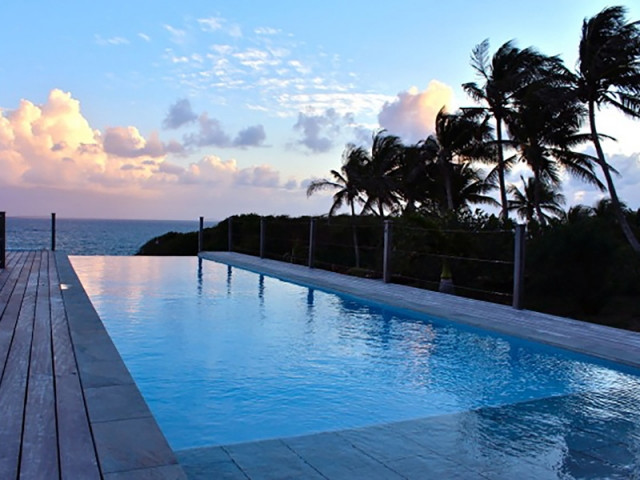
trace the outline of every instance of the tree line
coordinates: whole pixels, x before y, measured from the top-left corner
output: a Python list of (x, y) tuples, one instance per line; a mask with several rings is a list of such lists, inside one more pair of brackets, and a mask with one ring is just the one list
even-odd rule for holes
[[(436, 117), (433, 134), (415, 144), (405, 145), (399, 137), (382, 130), (373, 133), (371, 148), (349, 144), (344, 149), (341, 169), (330, 171), (330, 178), (315, 180), (308, 186), (307, 196), (322, 190), (333, 190), (333, 202), (329, 212), (330, 217), (346, 206), (354, 218), (358, 215), (386, 216), (418, 213), (445, 217), (468, 211), (476, 204), (492, 205), (499, 208), (501, 221), (508, 222), (511, 212), (526, 221), (546, 225), (554, 219), (566, 218), (561, 182), (565, 172), (608, 193), (611, 213), (632, 249), (640, 255), (640, 242), (629, 220), (628, 210), (618, 195), (613, 177), (617, 172), (608, 162), (602, 147), (602, 140), (611, 137), (597, 131), (597, 112), (601, 107), (610, 106), (633, 118), (640, 118), (640, 21), (627, 21), (625, 7), (616, 6), (607, 8), (583, 22), (579, 48), (579, 58), (575, 69), (568, 69), (559, 56), (547, 56), (532, 47), (521, 49), (512, 41), (506, 42), (491, 55), (488, 39), (477, 45), (471, 53), (471, 64), (478, 78), (461, 86), (478, 105), (450, 113), (442, 108)], [(520, 184), (507, 184), (506, 175), (519, 162), (527, 165), (531, 175)], [(593, 144), (595, 156), (578, 149), (586, 144)], [(491, 195), (497, 191), (498, 201)]]

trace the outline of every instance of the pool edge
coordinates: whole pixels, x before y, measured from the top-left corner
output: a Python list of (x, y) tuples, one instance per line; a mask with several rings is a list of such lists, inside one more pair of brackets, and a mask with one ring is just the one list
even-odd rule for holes
[(63, 297), (66, 314), (85, 404), (101, 472), (105, 477), (127, 475), (150, 475), (150, 478), (183, 479), (187, 478), (175, 455), (109, 335), (78, 277), (68, 256), (61, 252), (54, 252)]

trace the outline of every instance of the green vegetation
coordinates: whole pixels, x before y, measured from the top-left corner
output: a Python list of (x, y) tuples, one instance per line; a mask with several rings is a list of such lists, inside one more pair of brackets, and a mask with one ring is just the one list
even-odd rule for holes
[[(333, 193), (333, 203), (327, 217), (317, 220), (315, 266), (340, 272), (371, 277), (381, 277), (384, 219), (393, 219), (393, 281), (434, 289), (443, 288), (443, 281), (458, 294), (509, 304), (513, 277), (513, 223), (509, 211), (528, 224), (525, 303), (528, 308), (640, 330), (640, 212), (630, 211), (618, 197), (613, 178), (614, 171), (605, 158), (596, 124), (596, 107), (609, 104), (631, 117), (640, 118), (640, 22), (627, 22), (623, 7), (609, 7), (583, 23), (577, 70), (572, 73), (558, 57), (549, 57), (532, 48), (520, 49), (512, 42), (504, 43), (491, 57), (486, 39), (473, 50), (470, 61), (480, 81), (463, 84), (465, 90), (479, 105), (451, 113), (441, 110), (436, 117), (433, 135), (413, 145), (404, 145), (400, 139), (383, 131), (374, 132), (370, 149), (349, 144), (345, 147), (340, 170), (331, 170), (329, 179), (317, 179), (308, 186), (308, 196), (327, 189)], [(309, 218), (266, 217), (265, 257), (304, 264), (308, 261)], [(561, 184), (566, 174), (606, 190), (610, 197), (594, 207), (577, 206), (565, 212)], [(257, 255), (260, 249), (260, 217), (245, 214), (232, 220), (233, 251)], [(168, 234), (143, 245), (139, 254), (196, 254), (197, 234)], [(205, 231), (204, 250), (228, 249), (228, 220)], [(518, 163), (525, 165), (531, 173), (522, 177), (522, 187), (507, 184), (505, 176)], [(494, 205), (500, 208), (500, 218), (472, 209), (472, 205)], [(594, 146), (596, 156), (584, 152), (586, 144)], [(345, 206), (351, 215), (335, 215)]]

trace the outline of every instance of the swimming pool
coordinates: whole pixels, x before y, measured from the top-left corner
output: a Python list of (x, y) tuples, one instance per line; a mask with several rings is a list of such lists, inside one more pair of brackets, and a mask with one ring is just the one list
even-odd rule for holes
[(223, 444), (333, 430), (453, 413), (489, 406), (511, 405), (523, 401), (589, 392), (627, 392), (619, 401), (638, 404), (640, 379), (631, 368), (622, 371), (609, 364), (553, 348), (458, 325), (443, 320), (396, 309), (390, 309), (211, 262), (188, 258), (130, 257), (71, 257), (72, 264), (173, 449)]

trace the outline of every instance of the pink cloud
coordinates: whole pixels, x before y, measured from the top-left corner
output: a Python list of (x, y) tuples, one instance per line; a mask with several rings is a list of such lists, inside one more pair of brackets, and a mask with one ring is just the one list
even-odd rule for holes
[[(296, 188), (295, 179), (282, 183), (280, 172), (269, 165), (240, 167), (235, 159), (223, 159), (212, 154), (187, 164), (178, 142), (163, 142), (156, 131), (144, 136), (135, 126), (113, 126), (102, 131), (93, 128), (81, 112), (80, 102), (69, 93), (57, 89), (51, 91), (46, 101), (41, 106), (23, 99), (15, 110), (0, 112), (0, 198), (13, 215), (39, 214), (57, 210), (60, 215), (135, 218), (188, 218), (203, 211), (209, 216), (223, 216), (244, 211), (297, 214), (308, 213), (309, 207), (325, 202), (325, 198), (307, 200), (303, 188)], [(178, 158), (169, 158), (169, 153), (181, 153)], [(324, 205), (316, 213), (323, 213), (328, 207)]]
[(425, 138), (434, 131), (435, 118), (439, 110), (444, 106), (450, 109), (453, 99), (453, 91), (451, 87), (436, 80), (432, 80), (424, 91), (420, 92), (417, 88), (413, 87), (406, 91), (400, 92), (392, 102), (385, 102), (378, 116), (378, 120), (381, 127), (387, 130), (392, 134), (398, 135), (408, 142), (416, 142)]

